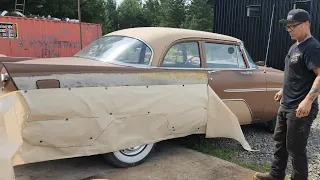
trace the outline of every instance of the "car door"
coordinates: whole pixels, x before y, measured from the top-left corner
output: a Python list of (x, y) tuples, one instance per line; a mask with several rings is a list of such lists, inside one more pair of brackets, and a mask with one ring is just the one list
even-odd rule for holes
[(210, 41), (204, 41), (203, 43), (205, 64), (208, 74), (209, 84), (217, 94), (221, 98), (234, 114), (238, 117), (240, 124), (249, 124), (253, 121), (259, 121), (263, 113), (265, 102), (264, 96), (266, 95), (266, 79), (263, 71), (258, 68), (251, 68), (247, 62), (243, 53), (243, 52), (238, 43), (218, 43)]

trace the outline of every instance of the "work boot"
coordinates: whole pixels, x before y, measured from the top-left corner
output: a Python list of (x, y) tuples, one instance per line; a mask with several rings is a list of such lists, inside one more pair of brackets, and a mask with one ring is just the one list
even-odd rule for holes
[(272, 176), (268, 173), (256, 173), (254, 176), (255, 179), (258, 180), (282, 180), (285, 178), (279, 178), (281, 179), (277, 178), (276, 178)]

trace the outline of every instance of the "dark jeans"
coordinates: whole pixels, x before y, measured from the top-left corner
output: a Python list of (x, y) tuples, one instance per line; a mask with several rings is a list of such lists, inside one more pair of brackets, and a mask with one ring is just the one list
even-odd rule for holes
[(291, 179), (296, 180), (308, 180), (308, 163), (306, 151), (307, 142), (309, 135), (311, 126), (313, 121), (317, 116), (318, 110), (311, 110), (308, 116), (301, 118), (297, 118), (295, 112), (285, 111), (284, 109), (280, 108), (277, 115), (277, 121), (275, 130), (274, 135), (274, 139), (276, 143), (276, 148), (273, 159), (272, 164), (272, 168), (270, 174), (281, 179), (285, 177), (285, 172), (287, 165), (289, 154), (292, 158), (293, 169)]

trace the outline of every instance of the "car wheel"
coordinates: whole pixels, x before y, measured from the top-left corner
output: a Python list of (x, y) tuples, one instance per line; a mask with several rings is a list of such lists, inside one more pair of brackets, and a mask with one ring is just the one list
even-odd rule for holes
[(267, 127), (270, 132), (270, 133), (274, 133), (274, 132), (276, 125), (276, 117), (266, 123)]
[(105, 158), (111, 165), (122, 168), (130, 167), (141, 164), (141, 163), (147, 159), (147, 158), (151, 153), (155, 147), (155, 144), (146, 144), (148, 145), (134, 146), (136, 147), (129, 148), (114, 152), (105, 154), (103, 155)]

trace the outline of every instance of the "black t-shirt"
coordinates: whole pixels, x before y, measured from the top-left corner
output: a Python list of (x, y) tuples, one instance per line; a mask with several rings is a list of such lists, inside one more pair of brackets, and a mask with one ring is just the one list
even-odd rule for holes
[[(287, 110), (291, 111), (295, 111), (299, 105), (304, 99), (310, 91), (316, 77), (316, 75), (312, 69), (316, 67), (320, 67), (320, 43), (313, 37), (306, 40), (298, 45), (292, 45), (285, 59), (284, 81), (283, 88), (283, 93), (281, 101), (281, 107)], [(318, 100), (316, 99), (312, 105), (312, 109), (318, 110)]]

